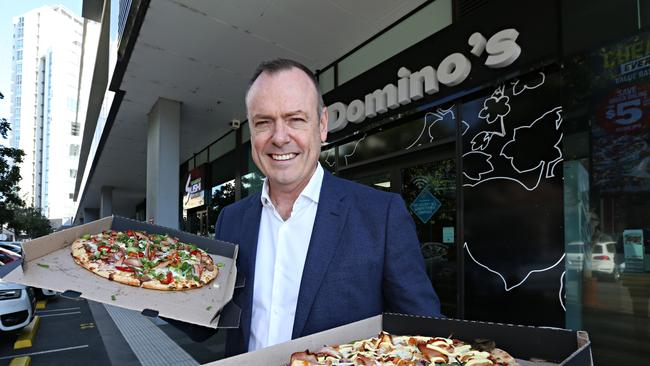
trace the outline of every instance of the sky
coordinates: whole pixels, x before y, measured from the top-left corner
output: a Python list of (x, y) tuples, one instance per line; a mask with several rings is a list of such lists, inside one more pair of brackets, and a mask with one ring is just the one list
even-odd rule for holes
[(33, 9), (46, 5), (62, 5), (76, 15), (81, 15), (82, 4), (83, 0), (0, 0), (0, 91), (6, 98), (0, 101), (0, 118), (5, 118), (9, 119), (10, 102), (11, 68), (13, 25), (13, 18), (23, 14)]

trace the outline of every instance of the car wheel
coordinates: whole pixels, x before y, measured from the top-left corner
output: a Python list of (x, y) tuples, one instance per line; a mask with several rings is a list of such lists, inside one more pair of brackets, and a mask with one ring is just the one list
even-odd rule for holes
[(619, 281), (621, 276), (620, 273), (620, 272), (616, 267), (612, 275), (612, 280), (615, 281)]

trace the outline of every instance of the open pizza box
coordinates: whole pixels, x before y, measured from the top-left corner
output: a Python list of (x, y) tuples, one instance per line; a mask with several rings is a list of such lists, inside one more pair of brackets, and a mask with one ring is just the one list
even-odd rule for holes
[(308, 350), (315, 351), (326, 345), (336, 345), (377, 336), (381, 330), (394, 334), (451, 337), (471, 342), (479, 338), (493, 339), (497, 347), (509, 352), (523, 366), (549, 366), (553, 365), (570, 366), (592, 366), (591, 345), (586, 332), (554, 328), (534, 327), (448, 319), (421, 317), (390, 313), (387, 313), (353, 323), (290, 341), (257, 351), (236, 356), (207, 364), (211, 366), (251, 366), (256, 365), (283, 366), (288, 364), (292, 353)]
[[(23, 244), (23, 252), (22, 265), (16, 268), (4, 277), (5, 281), (62, 292), (65, 297), (81, 297), (95, 301), (138, 311), (148, 316), (160, 316), (213, 328), (238, 328), (241, 310), (231, 302), (235, 287), (243, 286), (243, 281), (237, 279), (237, 270), (235, 264), (238, 252), (238, 245), (207, 238), (164, 227), (115, 216), (111, 216), (35, 239)], [(70, 246), (75, 240), (86, 234), (95, 234), (111, 229), (120, 231), (131, 230), (145, 231), (154, 234), (168, 234), (177, 238), (183, 242), (193, 244), (209, 253), (220, 268), (218, 277), (207, 286), (183, 291), (160, 291), (136, 287), (114, 282), (96, 275), (75, 263), (71, 255)]]

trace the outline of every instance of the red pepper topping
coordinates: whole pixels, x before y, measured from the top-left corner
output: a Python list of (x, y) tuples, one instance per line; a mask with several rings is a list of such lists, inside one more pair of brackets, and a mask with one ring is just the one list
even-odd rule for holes
[(173, 276), (171, 272), (169, 271), (168, 271), (165, 279), (159, 281), (163, 284), (170, 284), (173, 280)]
[(121, 271), (128, 272), (134, 272), (136, 271), (132, 268), (124, 266), (115, 266), (116, 269)]
[(127, 230), (126, 233), (128, 236), (134, 236), (134, 232), (131, 230)]
[(105, 245), (102, 245), (98, 247), (99, 252), (100, 251), (103, 251), (105, 248), (106, 252), (109, 252), (111, 248), (110, 247)]
[(197, 249), (198, 250), (193, 250), (189, 253), (192, 255), (194, 255), (200, 257), (201, 254), (199, 250)]

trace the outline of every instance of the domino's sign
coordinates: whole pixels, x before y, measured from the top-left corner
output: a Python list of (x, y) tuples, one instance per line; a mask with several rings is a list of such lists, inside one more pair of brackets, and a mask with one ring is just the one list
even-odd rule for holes
[[(467, 79), (472, 69), (472, 64), (469, 58), (457, 51), (447, 56), (439, 63), (437, 68), (428, 65), (418, 71), (413, 72), (405, 67), (399, 68), (397, 85), (390, 83), (383, 87), (365, 95), (364, 100), (356, 99), (348, 104), (337, 102), (328, 106), (329, 120), (328, 129), (330, 133), (342, 130), (350, 123), (359, 124), (367, 118), (371, 118), (423, 98), (425, 95), (432, 95), (440, 92), (440, 84), (449, 87), (457, 86)], [(479, 32), (473, 33), (468, 40), (468, 44), (471, 48), (470, 54), (476, 57), (481, 57), (486, 51), (488, 55), (484, 63), (486, 67), (494, 69), (507, 67), (517, 60), (521, 53), (521, 48), (516, 42), (519, 33), (515, 28), (510, 28), (499, 31), (487, 39)]]

